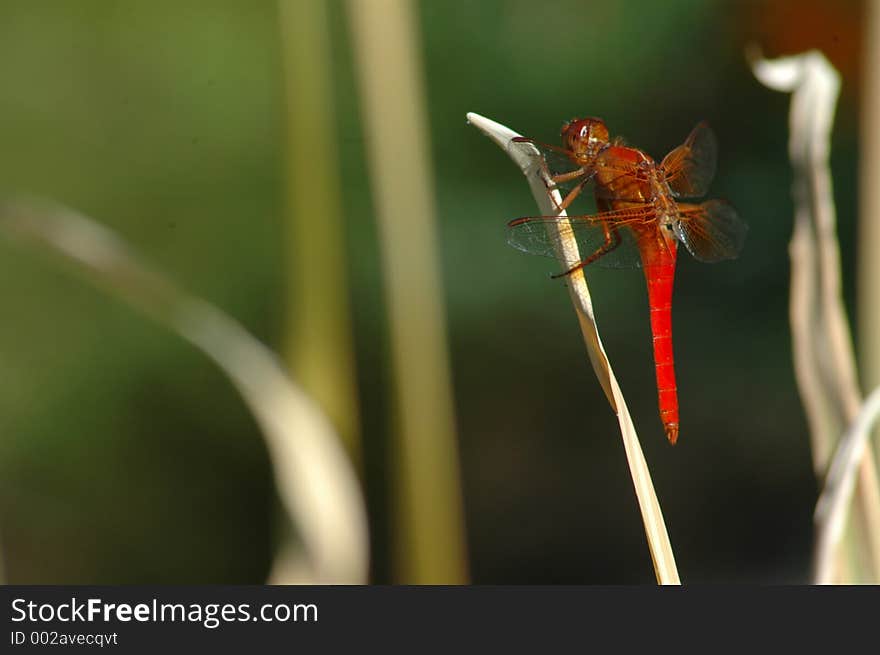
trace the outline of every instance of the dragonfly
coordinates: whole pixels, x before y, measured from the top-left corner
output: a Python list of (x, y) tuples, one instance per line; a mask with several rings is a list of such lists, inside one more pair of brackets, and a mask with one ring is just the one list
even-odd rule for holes
[(590, 215), (534, 216), (515, 219), (508, 224), (508, 243), (521, 251), (557, 258), (566, 235), (575, 235), (583, 260), (552, 277), (564, 277), (594, 262), (607, 267), (641, 267), (646, 278), (660, 419), (669, 442), (674, 446), (679, 436), (679, 408), (673, 356), (671, 315), (673, 284), (679, 241), (700, 262), (715, 262), (737, 258), (743, 246), (748, 227), (729, 203), (722, 200), (693, 201), (706, 196), (717, 165), (717, 140), (707, 122), (698, 123), (683, 143), (668, 153), (659, 164), (641, 149), (627, 145), (621, 137), (611, 138), (602, 118), (577, 118), (563, 124), (561, 148), (523, 137), (513, 138), (509, 146), (534, 158), (551, 190), (560, 190), (559, 212), (565, 211), (586, 188), (592, 188), (598, 212)]

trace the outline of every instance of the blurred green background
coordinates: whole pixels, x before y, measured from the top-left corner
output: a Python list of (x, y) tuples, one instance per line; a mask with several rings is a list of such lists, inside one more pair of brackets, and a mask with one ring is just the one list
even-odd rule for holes
[[(505, 221), (536, 210), (519, 170), (463, 118), (473, 110), (541, 140), (555, 142), (561, 122), (579, 114), (602, 116), (612, 131), (660, 158), (705, 118), (718, 134), (721, 160), (712, 195), (731, 199), (751, 228), (740, 260), (710, 266), (680, 257), (673, 319), (682, 429), (679, 447), (668, 447), (657, 414), (646, 292), (640, 271), (591, 270), (588, 275), (603, 339), (636, 421), (684, 581), (804, 582), (808, 576), (815, 494), (805, 420), (793, 378), (787, 312), (791, 174), (786, 154), (788, 98), (764, 89), (752, 78), (742, 52), (755, 42), (770, 56), (821, 47), (845, 76), (832, 156), (847, 301), (852, 311), (856, 194), (859, 4), (848, 2), (620, 2), (492, 0), (477, 2), (427, 0), (416, 4), (437, 196), (437, 240), (447, 309), (471, 578), (477, 583), (629, 583), (655, 580), (616, 424), (586, 359), (575, 316), (552, 261), (522, 255), (505, 244)], [(224, 308), (276, 349), (283, 333), (284, 97), (277, 4), (270, 2), (1, 1), (0, 6), (0, 191), (49, 195), (113, 227), (181, 285)], [(282, 530), (266, 452), (254, 422), (228, 381), (200, 353), (41, 257), (0, 239), (0, 533), (7, 580), (16, 583), (258, 583), (265, 579)], [(363, 475), (370, 509), (373, 582), (395, 582), (392, 551), (388, 336), (377, 242), (345, 5), (331, 0), (329, 8), (338, 147), (362, 425)]]

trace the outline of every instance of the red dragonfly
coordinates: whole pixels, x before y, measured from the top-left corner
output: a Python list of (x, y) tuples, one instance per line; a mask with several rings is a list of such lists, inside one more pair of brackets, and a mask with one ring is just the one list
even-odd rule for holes
[(735, 258), (743, 247), (747, 226), (728, 203), (716, 199), (697, 204), (677, 200), (705, 196), (716, 169), (717, 141), (706, 123), (697, 124), (684, 143), (668, 153), (659, 165), (641, 149), (626, 146), (620, 138), (610, 139), (606, 124), (599, 118), (580, 118), (562, 125), (562, 148), (517, 136), (510, 145), (536, 158), (552, 186), (565, 192), (558, 210), (563, 211), (592, 182), (598, 213), (592, 215), (523, 217), (509, 222), (509, 243), (524, 252), (557, 257), (559, 230), (548, 230), (548, 224), (569, 221), (584, 259), (555, 277), (565, 276), (593, 262), (613, 267), (642, 266), (647, 283), (660, 417), (670, 444), (675, 444), (679, 434), (679, 413), (672, 346), (671, 303), (678, 240), (698, 261), (713, 262)]

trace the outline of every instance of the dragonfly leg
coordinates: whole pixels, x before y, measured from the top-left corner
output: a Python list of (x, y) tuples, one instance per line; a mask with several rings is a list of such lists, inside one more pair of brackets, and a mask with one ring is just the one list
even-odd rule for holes
[[(549, 178), (552, 183), (556, 185), (576, 179), (585, 175), (585, 171), (582, 167), (572, 171), (565, 173), (554, 175)], [(585, 178), (582, 182), (578, 183), (566, 196), (560, 205), (554, 202), (559, 212), (564, 211), (567, 206), (580, 194), (589, 178)]]
[(563, 272), (551, 276), (552, 279), (568, 276), (574, 272), (592, 263), (604, 255), (615, 249), (621, 242), (620, 234), (616, 228), (610, 228), (607, 223), (603, 223), (603, 228), (605, 239), (604, 243), (589, 256), (582, 260), (574, 266)]
[(557, 207), (559, 212), (564, 211), (581, 193), (588, 181), (588, 179), (584, 179), (573, 188), (571, 190)]
[(585, 174), (584, 168), (581, 167), (576, 170), (551, 176), (550, 178), (553, 183), (557, 184), (565, 182), (570, 181)]

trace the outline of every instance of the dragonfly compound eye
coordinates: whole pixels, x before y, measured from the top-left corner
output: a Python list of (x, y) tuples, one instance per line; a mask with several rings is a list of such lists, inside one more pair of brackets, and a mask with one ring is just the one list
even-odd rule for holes
[(609, 142), (609, 133), (604, 121), (598, 118), (590, 118), (585, 121), (586, 123), (587, 121), (589, 129), (588, 138), (590, 142), (599, 146), (603, 146)]
[(602, 120), (597, 118), (582, 118), (573, 120), (563, 125), (562, 132), (563, 141), (568, 148), (577, 153), (594, 154), (608, 143), (609, 136), (607, 128)]

